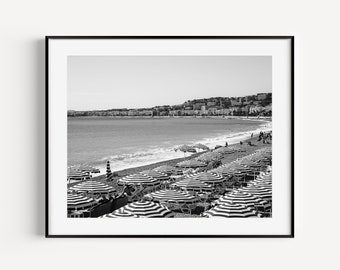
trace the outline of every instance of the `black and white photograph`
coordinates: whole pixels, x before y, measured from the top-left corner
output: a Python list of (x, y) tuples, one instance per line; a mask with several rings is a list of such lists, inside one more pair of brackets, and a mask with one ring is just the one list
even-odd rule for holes
[(47, 235), (108, 237), (125, 236), (184, 237), (188, 236), (235, 237), (293, 237), (293, 183), (291, 157), (293, 151), (291, 109), (293, 50), (292, 37), (247, 37), (243, 38), (223, 37), (92, 37), (47, 37), (47, 81), (49, 100), (49, 177), (47, 181)]
[(273, 133), (272, 128), (272, 56), (69, 56), (67, 60), (67, 153), (68, 157), (67, 192), (67, 216), (73, 218), (272, 218), (272, 204), (276, 202), (272, 195), (272, 148)]

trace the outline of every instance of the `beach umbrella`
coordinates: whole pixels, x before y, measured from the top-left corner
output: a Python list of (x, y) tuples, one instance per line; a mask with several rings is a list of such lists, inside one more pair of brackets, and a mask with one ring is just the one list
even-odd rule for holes
[(236, 204), (228, 202), (221, 204), (214, 207), (209, 210), (204, 212), (201, 216), (206, 217), (212, 218), (213, 217), (236, 218), (241, 218), (256, 217), (257, 215), (254, 209), (245, 206), (240, 204)]
[(116, 210), (111, 213), (100, 216), (100, 218), (119, 218), (123, 217), (134, 218), (138, 218), (138, 216), (133, 214), (129, 212), (124, 211), (124, 209), (120, 208)]
[(140, 172), (145, 175), (150, 176), (160, 181), (166, 181), (170, 179), (170, 177), (165, 173), (153, 170), (147, 170)]
[(246, 152), (246, 150), (242, 148), (238, 147), (240, 146), (233, 146), (235, 145), (229, 147), (229, 148), (234, 151), (237, 152)]
[(249, 193), (243, 192), (234, 191), (234, 192), (229, 193), (226, 195), (222, 196), (217, 200), (215, 202), (216, 204), (233, 203), (244, 205), (248, 207), (251, 207), (262, 206), (266, 209), (269, 209), (271, 206), (271, 204), (264, 200), (260, 198)]
[(221, 160), (222, 159), (222, 155), (219, 153), (213, 152), (209, 152), (211, 153), (207, 153), (200, 155), (202, 156), (200, 156), (195, 159), (201, 161), (206, 162)]
[(268, 189), (272, 189), (272, 183), (268, 183), (262, 182), (259, 183), (255, 182), (256, 183), (252, 182), (248, 182), (247, 186), (249, 187), (262, 188)]
[(259, 180), (272, 180), (272, 173), (270, 172), (268, 173), (260, 173), (260, 175), (256, 178)]
[(118, 184), (121, 185), (140, 185), (151, 186), (155, 186), (160, 184), (160, 181), (157, 179), (153, 177), (141, 173), (137, 173), (135, 174), (129, 175), (122, 178), (118, 180)]
[(177, 164), (176, 166), (180, 167), (191, 168), (203, 167), (207, 166), (206, 164), (197, 160), (192, 159), (190, 160), (183, 161)]
[(204, 172), (200, 173), (189, 175), (186, 177), (193, 178), (200, 181), (208, 184), (212, 184), (212, 185), (221, 183), (225, 181), (225, 179), (222, 175), (213, 173), (211, 172)]
[(262, 165), (252, 160), (242, 160), (240, 164), (253, 169), (257, 170), (261, 169)]
[(176, 153), (178, 151), (180, 151), (184, 153), (184, 157), (185, 155), (185, 153), (188, 152), (195, 153), (197, 152), (195, 148), (191, 146), (185, 145), (183, 145), (181, 146), (175, 148)]
[(203, 144), (199, 143), (192, 146), (192, 147), (203, 150), (209, 150), (211, 149), (207, 146)]
[(170, 201), (186, 203), (190, 204), (191, 203), (197, 202), (199, 198), (188, 193), (188, 192), (173, 190), (159, 190), (161, 191), (157, 191), (150, 194), (148, 195), (154, 200), (152, 201), (162, 202), (166, 202)]
[(108, 181), (112, 180), (113, 175), (111, 171), (110, 165), (110, 161), (107, 161), (106, 170), (106, 180)]
[(270, 175), (261, 175), (259, 176), (255, 179), (248, 182), (248, 184), (261, 185), (272, 185), (272, 176)]
[(94, 199), (89, 197), (78, 194), (67, 194), (67, 209), (69, 210), (73, 210), (89, 208), (93, 206), (98, 204)]
[(232, 172), (230, 168), (223, 166), (221, 166), (217, 168), (210, 171), (210, 172), (219, 174), (225, 176), (223, 177), (228, 177), (232, 175)]
[(257, 185), (252, 185), (254, 186), (249, 186), (237, 189), (237, 191), (249, 193), (262, 199), (267, 201), (271, 201), (272, 199), (272, 188), (256, 186)]
[(160, 172), (170, 175), (176, 172), (177, 170), (178, 169), (173, 166), (167, 165), (164, 165), (157, 167), (152, 170)]
[(196, 152), (195, 148), (192, 146), (187, 145), (183, 145), (178, 147), (177, 148), (176, 146), (175, 151), (181, 151), (185, 153), (186, 152)]
[(211, 191), (213, 187), (212, 186), (200, 181), (193, 178), (185, 178), (185, 179), (178, 181), (172, 184), (171, 186), (178, 187), (185, 190), (204, 191)]
[(129, 204), (119, 209), (123, 209), (121, 211), (127, 212), (136, 216), (144, 218), (157, 218), (172, 217), (173, 213), (166, 207), (158, 203), (148, 201), (144, 202), (138, 201)]
[(68, 172), (67, 177), (69, 181), (72, 180), (78, 181), (82, 181), (90, 179), (92, 177), (87, 173), (78, 171), (78, 170), (73, 169), (69, 169)]
[(233, 148), (227, 147), (220, 147), (212, 151), (215, 153), (226, 154), (230, 154), (235, 153), (235, 150), (231, 149)]
[(70, 188), (70, 190), (72, 190), (81, 193), (101, 194), (107, 194), (112, 193), (116, 191), (113, 187), (101, 182), (95, 181), (86, 181), (81, 183), (80, 183)]
[(81, 172), (88, 173), (100, 173), (100, 170), (89, 165), (79, 165), (81, 166), (77, 167), (77, 170)]

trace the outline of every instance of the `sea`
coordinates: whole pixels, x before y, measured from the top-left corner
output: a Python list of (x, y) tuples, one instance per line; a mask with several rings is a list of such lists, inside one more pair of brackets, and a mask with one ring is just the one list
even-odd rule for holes
[(171, 159), (178, 158), (190, 155), (191, 154), (173, 150), (180, 145), (189, 145), (201, 143), (213, 148), (217, 145), (225, 145), (226, 141), (230, 145), (250, 137), (251, 133), (255, 133), (264, 130), (269, 130), (271, 123), (267, 121), (240, 119), (212, 118), (105, 118), (94, 117), (92, 118), (80, 117), (70, 117), (68, 120), (68, 166), (90, 165), (100, 169), (101, 174), (105, 173), (106, 167), (106, 162), (110, 161), (112, 171), (116, 171), (150, 164)]

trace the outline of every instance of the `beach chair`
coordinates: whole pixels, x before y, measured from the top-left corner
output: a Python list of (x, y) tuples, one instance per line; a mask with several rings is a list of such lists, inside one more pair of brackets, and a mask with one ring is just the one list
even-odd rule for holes
[(191, 214), (191, 210), (188, 205), (184, 204), (181, 204), (181, 212), (184, 214)]
[(76, 211), (72, 211), (68, 216), (68, 217), (73, 218), (80, 218), (84, 217), (84, 210), (74, 210)]
[(264, 218), (267, 217), (271, 217), (271, 207), (269, 211), (264, 208), (264, 206), (260, 205), (254, 205), (256, 212), (256, 213), (260, 215), (260, 217)]

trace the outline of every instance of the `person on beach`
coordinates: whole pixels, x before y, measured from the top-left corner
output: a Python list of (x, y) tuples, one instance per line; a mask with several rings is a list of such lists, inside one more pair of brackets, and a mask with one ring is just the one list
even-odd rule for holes
[(251, 140), (253, 137), (253, 133), (251, 133)]
[(228, 142), (226, 142), (225, 145), (226, 148), (228, 146)]

